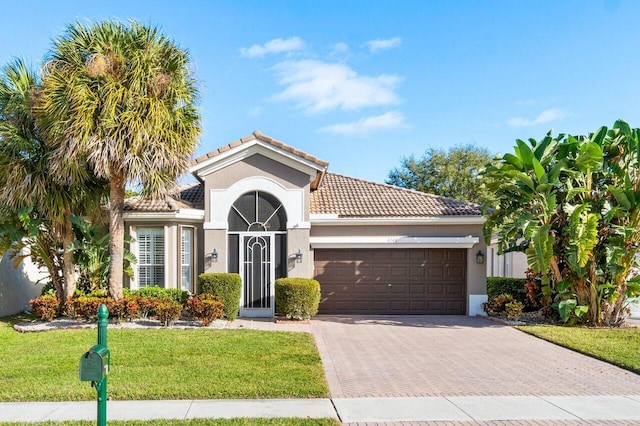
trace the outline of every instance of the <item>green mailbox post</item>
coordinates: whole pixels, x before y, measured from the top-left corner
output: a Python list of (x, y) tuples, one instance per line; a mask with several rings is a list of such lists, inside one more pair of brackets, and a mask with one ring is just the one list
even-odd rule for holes
[(81, 356), (79, 366), (79, 376), (81, 381), (90, 381), (92, 386), (96, 388), (97, 394), (97, 426), (107, 426), (106, 417), (107, 385), (110, 361), (110, 353), (107, 347), (108, 308), (103, 304), (101, 304), (98, 311), (98, 344), (94, 346), (87, 352)]

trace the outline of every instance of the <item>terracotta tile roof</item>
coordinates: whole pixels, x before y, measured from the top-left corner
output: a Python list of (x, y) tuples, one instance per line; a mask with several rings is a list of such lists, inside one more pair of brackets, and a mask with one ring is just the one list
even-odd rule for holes
[(204, 210), (204, 185), (198, 182), (178, 188), (179, 196), (181, 201), (186, 203), (190, 205), (192, 209), (197, 209)]
[(194, 183), (178, 188), (176, 195), (158, 199), (154, 199), (149, 197), (140, 196), (130, 197), (125, 200), (124, 211), (154, 212), (172, 212), (181, 209), (204, 209), (204, 186), (199, 183)]
[(337, 214), (341, 217), (348, 218), (391, 217), (419, 217), (469, 215), (482, 215), (482, 211), (480, 206), (462, 201), (406, 189), (384, 184), (376, 183), (342, 175), (327, 172), (319, 188), (311, 193), (310, 210), (312, 214)]
[(255, 139), (258, 139), (282, 150), (289, 152), (314, 163), (323, 168), (328, 166), (328, 162), (287, 145), (282, 142), (265, 135), (256, 130), (250, 135), (234, 141), (215, 150), (201, 156), (193, 160), (192, 166), (198, 164), (238, 146)]
[[(336, 214), (340, 217), (347, 218), (460, 216), (464, 215), (481, 216), (482, 211), (480, 206), (462, 201), (392, 186), (327, 172), (324, 176), (320, 188), (311, 192), (310, 209), (311, 214)], [(125, 211), (170, 212), (182, 208), (204, 209), (204, 183), (194, 183), (182, 187), (178, 190), (179, 196), (158, 200), (154, 200), (140, 196), (130, 198), (125, 201)]]

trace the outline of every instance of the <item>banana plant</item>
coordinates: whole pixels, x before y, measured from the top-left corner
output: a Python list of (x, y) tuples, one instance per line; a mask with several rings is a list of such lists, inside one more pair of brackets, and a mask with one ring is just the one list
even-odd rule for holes
[(611, 129), (602, 126), (596, 132), (583, 136), (561, 135), (554, 137), (549, 133), (541, 140), (517, 141), (513, 152), (498, 158), (484, 169), (482, 174), (486, 186), (495, 193), (498, 201), (495, 209), (489, 213), (484, 230), (485, 238), (488, 242), (492, 235), (498, 236), (499, 251), (522, 251), (526, 253), (529, 266), (542, 275), (543, 292), (555, 300), (555, 306), (563, 319), (583, 321), (594, 325), (619, 324), (624, 317), (627, 297), (636, 297), (640, 292), (640, 280), (628, 281), (629, 274), (636, 265), (636, 256), (640, 242), (640, 174), (639, 169), (640, 141), (640, 129), (632, 129), (625, 121), (617, 121)]

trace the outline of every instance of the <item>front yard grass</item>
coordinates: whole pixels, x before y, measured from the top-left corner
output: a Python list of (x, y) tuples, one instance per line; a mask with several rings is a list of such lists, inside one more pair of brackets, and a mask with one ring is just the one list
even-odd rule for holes
[[(109, 425), (114, 426), (263, 426), (327, 426), (338, 426), (342, 423), (335, 419), (277, 418), (259, 418), (255, 419), (238, 418), (234, 419), (203, 419), (181, 420), (161, 420), (139, 421), (108, 421)], [(1, 423), (5, 426), (91, 426), (95, 425), (96, 421), (65, 421), (63, 422), (16, 423)]]
[[(108, 332), (108, 345), (111, 352), (111, 365), (108, 388), (110, 398), (117, 400), (165, 399), (281, 398), (328, 397), (328, 389), (320, 359), (312, 335), (305, 333), (241, 330), (115, 329)], [(96, 343), (97, 330), (61, 330), (37, 333), (18, 333), (11, 328), (11, 320), (0, 320), (0, 401), (42, 401), (95, 400), (95, 391), (88, 382), (79, 382), (78, 367), (80, 356)]]
[(596, 329), (580, 327), (572, 327), (541, 325), (537, 326), (518, 326), (517, 329), (543, 339), (618, 366), (640, 374), (640, 328), (606, 329)]

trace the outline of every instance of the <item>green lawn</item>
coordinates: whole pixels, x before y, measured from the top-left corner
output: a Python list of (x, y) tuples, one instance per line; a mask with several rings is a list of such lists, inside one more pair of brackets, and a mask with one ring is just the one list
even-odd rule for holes
[[(340, 421), (333, 419), (309, 419), (295, 418), (291, 419), (285, 418), (266, 419), (268, 418), (248, 419), (240, 418), (238, 419), (204, 419), (182, 420), (162, 420), (140, 421), (108, 421), (109, 425), (116, 426), (256, 426), (260, 425), (287, 426), (340, 426)], [(64, 422), (50, 422), (28, 423), (0, 423), (5, 426), (90, 426), (95, 425), (96, 421), (68, 421)]]
[(591, 356), (640, 374), (640, 328), (608, 329), (596, 329), (577, 327), (538, 325), (540, 326), (522, 326), (516, 327), (520, 330), (540, 338)]
[[(312, 335), (305, 333), (256, 331), (258, 330), (161, 329), (129, 330), (109, 330), (108, 345), (111, 351), (111, 368), (109, 378), (109, 396), (115, 400), (146, 399), (281, 398), (327, 397), (328, 389), (321, 363)], [(0, 320), (0, 401), (54, 401), (95, 399), (95, 392), (88, 382), (79, 382), (78, 367), (80, 356), (96, 342), (97, 330), (62, 330), (39, 333), (20, 333), (12, 330), (10, 319)]]

